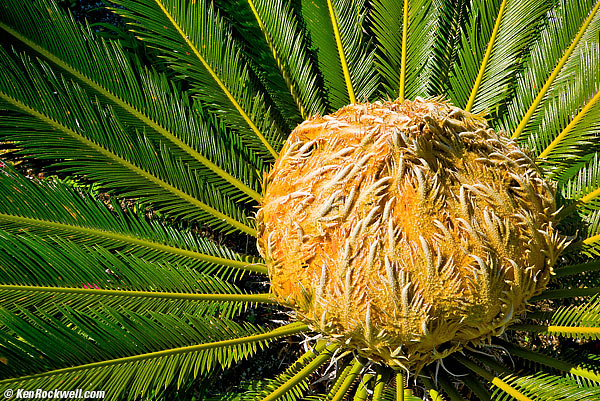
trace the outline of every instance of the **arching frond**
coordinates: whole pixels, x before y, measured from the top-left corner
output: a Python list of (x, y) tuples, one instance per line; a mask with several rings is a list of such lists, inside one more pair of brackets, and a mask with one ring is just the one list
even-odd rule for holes
[(46, 239), (54, 242), (56, 238), (67, 238), (80, 244), (99, 245), (108, 250), (122, 252), (149, 260), (178, 263), (199, 270), (227, 275), (237, 271), (266, 272), (258, 260), (245, 257), (190, 232), (162, 225), (158, 222), (149, 222), (139, 213), (127, 209), (123, 210), (119, 204), (113, 201), (111, 209), (93, 194), (79, 191), (60, 181), (49, 179), (42, 182), (28, 179), (5, 166), (0, 176), (0, 227), (13, 233), (29, 232), (37, 234), (40, 239)]
[(377, 83), (374, 67), (374, 52), (368, 40), (363, 33), (363, 26), (365, 22), (364, 0), (355, 1), (339, 0), (328, 0), (322, 3), (311, 0), (301, 0), (302, 15), (318, 58), (319, 65), (325, 81), (325, 87), (329, 95), (329, 102), (332, 109), (337, 109), (349, 103), (354, 103), (367, 99), (374, 93)]
[(471, 5), (471, 10), (462, 39), (457, 61), (454, 66), (450, 79), (449, 96), (456, 105), (468, 111), (489, 113), (494, 117), (510, 93), (510, 81), (519, 69), (521, 54), (531, 40), (539, 22), (549, 3), (545, 1), (527, 2), (515, 0), (503, 0), (501, 1), (474, 1)]
[(259, 184), (253, 167), (242, 158), (223, 157), (227, 152), (234, 149), (242, 156), (246, 153), (230, 132), (205, 112), (199, 116), (187, 110), (186, 100), (176, 93), (164, 74), (155, 73), (130, 61), (118, 42), (97, 38), (90, 27), (77, 24), (71, 16), (67, 16), (53, 1), (47, 0), (25, 3), (11, 0), (2, 4), (0, 27), (19, 43), (29, 48), (57, 67), (60, 72), (77, 81), (93, 96), (98, 96), (112, 105), (115, 112), (128, 128), (145, 132), (147, 136), (158, 143), (162, 142), (172, 152), (183, 159), (191, 168), (200, 170), (206, 180), (227, 194), (239, 197), (239, 191), (249, 198), (257, 200), (261, 197), (256, 191)]
[(243, 399), (267, 401), (272, 401), (281, 399), (288, 401), (297, 400), (301, 398), (308, 388), (308, 381), (311, 375), (321, 366), (331, 358), (338, 345), (334, 344), (327, 345), (326, 342), (320, 342), (315, 347), (315, 349), (307, 351), (300, 357), (288, 368), (276, 378), (272, 380), (264, 380), (257, 383), (251, 390), (244, 393)]
[(241, 50), (232, 37), (229, 29), (214, 7), (205, 0), (201, 0), (190, 3), (182, 0), (131, 1), (115, 0), (114, 3), (124, 7), (117, 7), (113, 10), (129, 22), (129, 26), (136, 35), (147, 44), (160, 50), (168, 64), (179, 76), (192, 78), (188, 81), (201, 101), (209, 103), (215, 112), (221, 114), (226, 122), (238, 132), (249, 146), (268, 161), (274, 158), (282, 145), (282, 133), (273, 119), (263, 94), (253, 89), (249, 82), (249, 69), (240, 54)]
[(290, 3), (286, 3), (281, 0), (247, 0), (268, 45), (290, 93), (296, 104), (302, 119), (306, 119), (316, 114), (323, 114), (326, 106), (323, 94), (317, 86), (317, 69), (307, 53), (307, 41), (299, 25)]
[(497, 401), (506, 401), (515, 399), (520, 400), (545, 400), (554, 399), (568, 401), (592, 400), (600, 397), (600, 388), (583, 387), (568, 378), (550, 375), (541, 373), (541, 374), (522, 376), (509, 376), (503, 379), (508, 384), (513, 388), (518, 389), (521, 396), (505, 392), (498, 389), (494, 392), (492, 400)]
[(425, 97), (440, 94), (447, 76), (447, 69), (449, 65), (448, 44), (448, 35), (457, 29), (458, 15), (465, 6), (459, 2), (425, 0), (411, 1), (397, 1), (377, 0), (372, 3), (373, 10), (371, 15), (374, 37), (377, 45), (376, 62), (384, 89), (383, 94), (391, 98), (413, 99), (417, 96)]
[(532, 117), (537, 113), (541, 112), (541, 105), (552, 99), (552, 88), (556, 88), (562, 76), (568, 75), (566, 65), (571, 63), (593, 36), (593, 32), (598, 29), (594, 24), (600, 3), (595, 0), (589, 0), (581, 1), (569, 0), (559, 2), (546, 12), (545, 24), (542, 28), (537, 39), (533, 44), (523, 70), (518, 76), (518, 83), (515, 94), (507, 108), (507, 112), (504, 122), (505, 128), (514, 138), (518, 138), (527, 133), (536, 130), (536, 125), (532, 123)]
[(224, 231), (240, 231), (250, 234), (255, 233), (252, 223), (239, 206), (212, 190), (212, 186), (204, 181), (198, 172), (189, 169), (178, 159), (167, 153), (163, 147), (158, 148), (141, 135), (134, 138), (128, 136), (112, 111), (95, 105), (78, 85), (61, 80), (43, 64), (44, 72), (24, 55), (19, 64), (2, 50), (0, 56), (0, 99), (2, 105), (15, 113), (3, 116), (0, 125), (0, 132), (5, 140), (14, 141), (22, 148), (25, 155), (34, 155), (40, 159), (61, 160), (58, 164), (65, 171), (70, 171), (102, 184), (107, 190), (131, 197), (139, 197), (144, 202), (167, 214), (187, 219), (198, 219)]
[[(0, 388), (16, 387), (53, 388), (60, 385), (64, 390), (77, 388), (92, 389), (102, 388), (106, 393), (108, 399), (118, 399), (120, 395), (127, 394), (127, 399), (134, 399), (145, 394), (151, 384), (161, 383), (162, 389), (172, 382), (180, 384), (182, 379), (188, 375), (205, 375), (218, 366), (226, 367), (255, 353), (259, 348), (263, 348), (276, 338), (295, 334), (307, 328), (302, 325), (294, 324), (267, 331), (246, 323), (241, 325), (228, 320), (211, 317), (207, 319), (185, 314), (179, 316), (154, 313), (141, 314), (105, 307), (79, 313), (67, 307), (62, 307), (62, 320), (54, 316), (44, 315), (38, 318), (25, 309), (16, 315), (5, 310), (0, 311), (0, 318), (8, 329), (0, 333), (2, 343), (10, 353), (5, 357), (12, 362), (1, 368), (0, 374), (18, 377), (0, 381)], [(25, 363), (24, 353), (37, 356), (35, 363)], [(161, 336), (148, 336), (148, 328), (152, 329)]]

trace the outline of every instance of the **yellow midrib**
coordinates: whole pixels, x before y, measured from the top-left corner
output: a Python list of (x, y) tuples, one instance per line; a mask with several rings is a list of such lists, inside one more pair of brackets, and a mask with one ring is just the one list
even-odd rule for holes
[(32, 49), (36, 52), (42, 55), (60, 68), (66, 71), (88, 86), (92, 88), (144, 123), (176, 145), (200, 163), (253, 199), (259, 202), (262, 198), (261, 195), (213, 163), (208, 159), (178, 138), (175, 134), (173, 134), (157, 123), (146, 116), (125, 100), (114, 94), (88, 76), (83, 74), (55, 55), (19, 33), (10, 27), (0, 21), (0, 28), (4, 30)]
[(155, 0), (156, 3), (161, 10), (193, 53), (198, 59), (220, 88), (234, 107), (242, 117), (273, 157), (277, 158), (278, 154), (277, 153), (266, 139), (261, 132), (225, 85), (205, 59), (197, 48), (189, 38), (189, 37), (183, 30), (175, 19), (162, 3), (161, 0)]
[(533, 115), (536, 109), (562, 69), (579, 43), (589, 25), (595, 16), (600, 6), (600, 0), (599, 0), (594, 7), (580, 28), (576, 36), (561, 58), (548, 78), (526, 113), (513, 134), (512, 137), (514, 139), (520, 136), (524, 130), (527, 124)]
[(278, 54), (277, 49), (273, 41), (271, 36), (267, 30), (266, 26), (255, 5), (253, 0), (248, 0), (249, 5), (258, 23), (260, 28), (264, 35), (268, 45), (272, 52), (273, 57), (281, 73), (283, 78), (287, 85), (288, 89), (298, 108), (302, 118), (304, 121), (308, 118), (306, 111), (299, 94), (290, 75), (285, 67)]
[(526, 396), (504, 381), (498, 377), (494, 377), (491, 382), (494, 385), (510, 395), (519, 401), (533, 401), (532, 399)]
[(298, 323), (292, 323), (267, 332), (233, 339), (176, 348), (130, 356), (121, 358), (108, 360), (60, 369), (52, 370), (47, 372), (26, 376), (17, 377), (0, 381), (0, 384), (6, 384), (14, 382), (20, 382), (48, 376), (54, 376), (67, 373), (113, 365), (121, 365), (127, 363), (135, 363), (140, 361), (168, 356), (178, 354), (203, 351), (208, 349), (219, 348), (241, 344), (245, 344), (278, 337), (291, 335), (300, 333), (309, 330), (306, 325)]
[(226, 222), (230, 225), (250, 235), (257, 236), (256, 230), (220, 212), (197, 199), (165, 182), (128, 161), (105, 149), (87, 138), (80, 135), (71, 129), (59, 123), (51, 118), (24, 104), (19, 100), (3, 92), (0, 92), (0, 97), (27, 113), (45, 122), (49, 125), (67, 134), (106, 157), (114, 161), (174, 195), (210, 214)]
[(501, 4), (489, 42), (484, 57), (480, 66), (478, 74), (470, 95), (469, 99), (464, 110), (470, 112), (473, 105), (475, 101), (476, 96), (480, 86), (492, 52), (504, 14), (505, 8), (506, 8), (507, 0), (503, 0)]
[(0, 291), (15, 291), (62, 294), (73, 294), (93, 296), (110, 296), (123, 297), (146, 298), (158, 298), (174, 300), (222, 302), (274, 303), (277, 301), (268, 293), (258, 294), (216, 294), (212, 293), (208, 294), (173, 292), (151, 291), (121, 290), (90, 288), (57, 287), (49, 286), (10, 285), (0, 284)]
[(17, 224), (35, 226), (47, 229), (54, 229), (88, 235), (95, 237), (100, 237), (157, 250), (202, 261), (254, 272), (266, 274), (268, 270), (263, 266), (250, 264), (245, 262), (227, 259), (175, 247), (143, 239), (129, 235), (93, 228), (73, 225), (26, 217), (0, 213), (0, 220), (10, 221)]
[(399, 101), (404, 101), (405, 97), (405, 90), (406, 70), (407, 48), (408, 23), (409, 15), (408, 11), (409, 5), (408, 7), (409, 0), (404, 0), (403, 7), (403, 24), (402, 39), (401, 62), (400, 80), (399, 97)]
[(600, 327), (581, 327), (559, 326), (547, 326), (547, 333), (556, 333), (577, 334), (600, 335)]
[[(600, 89), (595, 95), (581, 110), (575, 117), (540, 154), (537, 158), (544, 158), (548, 156), (560, 143), (573, 129), (581, 120), (600, 100)], [(591, 199), (590, 193), (580, 200), (586, 202)]]
[(327, 0), (328, 9), (333, 30), (339, 57), (348, 93), (350, 101), (352, 104), (356, 103), (356, 99), (347, 62), (343, 45), (335, 12), (333, 5), (332, 0)]

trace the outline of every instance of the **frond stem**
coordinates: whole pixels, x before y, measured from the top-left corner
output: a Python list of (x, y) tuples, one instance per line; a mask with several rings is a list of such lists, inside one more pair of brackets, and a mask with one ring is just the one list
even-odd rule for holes
[(464, 366), (480, 376), (495, 386), (499, 388), (519, 401), (533, 401), (528, 397), (523, 394), (503, 380), (498, 377), (493, 375), (482, 368), (465, 357), (453, 353), (453, 358), (460, 362)]
[(396, 373), (396, 401), (404, 401), (405, 397), (404, 395), (405, 379), (403, 372), (400, 371)]
[(541, 300), (558, 299), (576, 297), (581, 297), (592, 296), (596, 295), (600, 293), (600, 288), (596, 287), (592, 287), (590, 288), (565, 288), (561, 289), (547, 290), (537, 296), (531, 298), (530, 301), (535, 302)]
[(571, 364), (544, 354), (519, 347), (507, 341), (501, 341), (503, 347), (507, 349), (511, 354), (540, 363), (555, 369), (582, 377), (600, 383), (600, 375), (592, 371)]
[[(555, 270), (555, 275), (551, 278), (555, 279), (573, 275), (591, 271), (595, 271), (600, 270), (600, 261), (593, 261), (591, 262), (572, 265), (561, 268)], [(598, 239), (600, 241), (600, 235)]]
[(536, 109), (554, 81), (568, 60), (584, 34), (594, 17), (600, 6), (600, 1), (597, 1), (596, 4), (580, 28), (576, 36), (571, 43), (548, 78), (538, 94), (515, 130), (512, 136), (513, 140), (517, 138), (521, 135)]
[(277, 301), (269, 294), (208, 294), (186, 293), (161, 292), (155, 291), (151, 292), (147, 291), (116, 290), (77, 288), (51, 287), (22, 285), (0, 285), (0, 291), (12, 291), (37, 292), (88, 295), (109, 296), (144, 298), (156, 298), (176, 300), (197, 301), (226, 302), (270, 303), (271, 305)]
[(69, 135), (90, 148), (130, 170), (140, 176), (191, 204), (212, 215), (227, 222), (231, 226), (250, 235), (257, 236), (256, 230), (222, 213), (166, 182), (133, 164), (92, 141), (84, 137), (75, 131), (63, 125), (42, 113), (26, 105), (19, 100), (12, 97), (4, 92), (0, 92), (0, 98), (15, 106), (24, 112), (33, 116), (43, 121), (56, 129)]
[(520, 325), (514, 325), (507, 328), (514, 331), (518, 330), (539, 333), (553, 334), (560, 335), (578, 334), (589, 335), (593, 335), (597, 336), (600, 335), (600, 327), (583, 327), (563, 326), (547, 325), (549, 326), (539, 325), (524, 324)]
[(187, 45), (220, 88), (234, 107), (246, 122), (259, 139), (274, 158), (277, 158), (278, 154), (264, 136), (252, 120), (244, 110), (226, 86), (189, 38), (189, 37), (167, 9), (161, 0), (155, 0), (156, 3), (166, 17)]
[(383, 391), (385, 387), (388, 378), (386, 372), (380, 367), (378, 367), (376, 376), (375, 381), (375, 386), (373, 392), (373, 401), (381, 401), (383, 398)]
[(324, 351), (320, 353), (317, 357), (287, 381), (281, 385), (277, 387), (275, 391), (270, 394), (266, 397), (261, 400), (263, 401), (273, 401), (278, 399), (285, 394), (310, 375), (328, 360), (332, 357), (333, 353), (339, 348), (338, 344), (333, 343), (326, 347)]
[(345, 53), (342, 42), (338, 24), (333, 5), (332, 0), (327, 0), (328, 9), (337, 47), (344, 76), (350, 101), (352, 104), (356, 103), (356, 100), (352, 83), (346, 58)]
[(5, 384), (44, 377), (51, 376), (107, 366), (118, 365), (137, 362), (145, 360), (171, 356), (171, 355), (189, 353), (211, 349), (250, 343), (298, 334), (309, 330), (308, 325), (296, 322), (275, 329), (268, 332), (227, 340), (176, 348), (126, 357), (115, 359), (101, 361), (82, 365), (59, 369), (37, 374), (13, 378), (1, 381), (0, 384)]
[(506, 9), (507, 0), (503, 0), (501, 4), (489, 42), (484, 57), (480, 66), (479, 72), (473, 87), (467, 104), (464, 110), (470, 112), (473, 105), (475, 101), (476, 96), (480, 86), (489, 60), (491, 56), (492, 50), (495, 44), (495, 41), (504, 15), (505, 7)]
[(331, 401), (342, 401), (355, 380), (363, 369), (364, 365), (360, 360), (356, 359), (351, 363), (351, 368), (348, 374), (344, 379), (341, 385), (338, 389)]
[(247, 262), (227, 259), (166, 245), (132, 236), (104, 230), (73, 225), (31, 218), (0, 213), (0, 221), (9, 221), (20, 225), (35, 226), (46, 229), (55, 229), (65, 231), (113, 240), (128, 244), (134, 245), (182, 256), (206, 262), (262, 274), (267, 274), (267, 270), (265, 266), (261, 264), (252, 264)]
[[(560, 143), (572, 130), (597, 102), (600, 101), (600, 89), (594, 96), (581, 110), (565, 128), (561, 132), (546, 148), (538, 157), (538, 158), (542, 159), (547, 157)], [(587, 195), (580, 199), (581, 202), (585, 203), (599, 195), (600, 195), (600, 188)]]

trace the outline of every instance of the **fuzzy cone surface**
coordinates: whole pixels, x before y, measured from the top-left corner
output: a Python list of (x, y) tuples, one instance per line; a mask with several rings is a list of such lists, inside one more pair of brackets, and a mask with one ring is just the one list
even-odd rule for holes
[(443, 101), (418, 99), (414, 101), (356, 104), (344, 107), (334, 114), (310, 119), (299, 125), (292, 133), (267, 179), (267, 190), (259, 214), (259, 248), (266, 259), (274, 296), (295, 309), (297, 318), (328, 337), (344, 341), (373, 361), (416, 370), (471, 343), (480, 344), (499, 333), (525, 310), (527, 300), (544, 290), (564, 241), (554, 230), (555, 190), (541, 176), (531, 159), (510, 139), (488, 127), (484, 118), (458, 109)]

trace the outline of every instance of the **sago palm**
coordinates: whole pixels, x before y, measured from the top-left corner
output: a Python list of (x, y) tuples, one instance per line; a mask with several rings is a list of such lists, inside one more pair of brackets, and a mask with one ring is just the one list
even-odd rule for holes
[(107, 399), (158, 399), (169, 390), (198, 381), (213, 382), (222, 372), (289, 337), (297, 359), (277, 375), (202, 393), (215, 399), (270, 400), (599, 400), (600, 380), (596, 342), (600, 337), (599, 263), (594, 259), (600, 251), (600, 0), (245, 0), (114, 0), (107, 6), (118, 16), (113, 26), (78, 23), (51, 0), (2, 0), (0, 26), (5, 45), (0, 51), (0, 132), (6, 153), (0, 176), (0, 389), (18, 397), (17, 390), (103, 390)]

